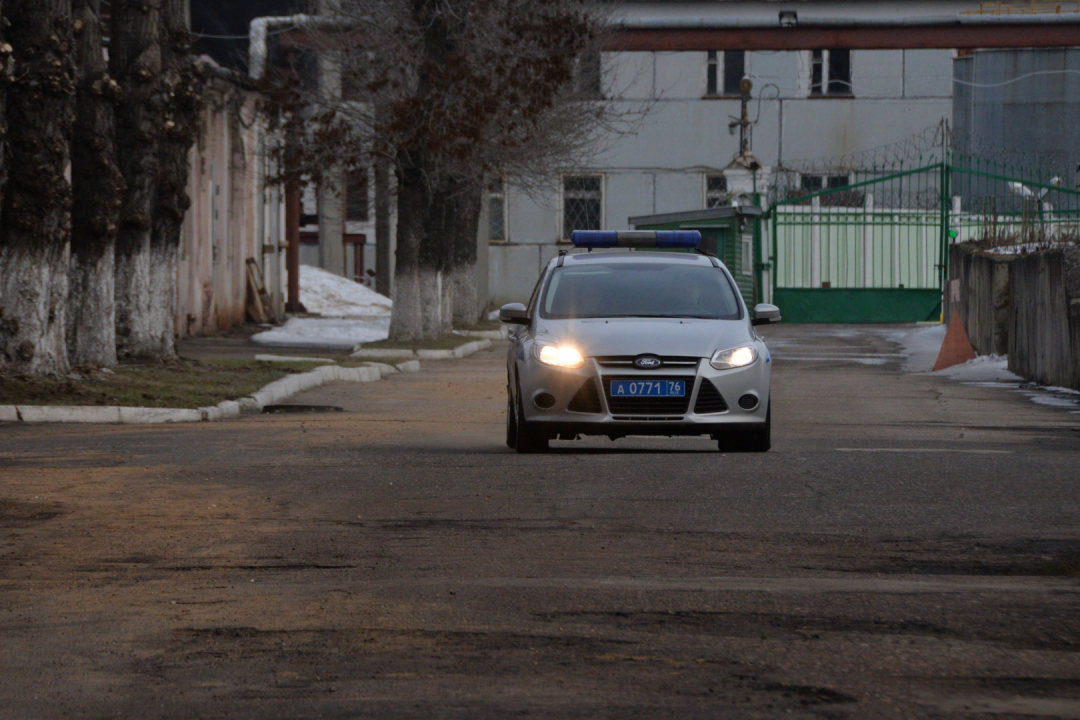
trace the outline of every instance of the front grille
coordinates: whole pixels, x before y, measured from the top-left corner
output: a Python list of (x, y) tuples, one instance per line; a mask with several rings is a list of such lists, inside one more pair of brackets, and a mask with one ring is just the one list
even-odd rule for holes
[(652, 422), (680, 421), (684, 419), (683, 416), (633, 416), (613, 415), (611, 419), (618, 421)]
[(573, 412), (598, 414), (602, 412), (602, 408), (598, 391), (594, 380), (589, 377), (573, 397), (568, 405), (567, 410)]
[[(657, 355), (664, 365), (654, 369), (659, 370), (665, 368), (696, 368), (699, 362), (699, 358), (683, 356), (665, 356)], [(619, 368), (634, 368), (633, 362), (639, 355), (627, 355), (625, 356), (602, 356), (594, 357), (595, 361), (602, 367)]]
[(649, 375), (647, 380), (683, 380), (686, 384), (686, 395), (682, 397), (623, 397), (613, 398), (611, 394), (611, 382), (620, 380), (639, 381), (647, 378), (640, 376), (607, 376), (603, 378), (603, 385), (610, 412), (614, 415), (661, 415), (670, 417), (683, 415), (687, 412), (695, 376)]
[(697, 414), (713, 414), (727, 412), (728, 407), (726, 402), (713, 383), (707, 379), (703, 379), (700, 386), (694, 412)]

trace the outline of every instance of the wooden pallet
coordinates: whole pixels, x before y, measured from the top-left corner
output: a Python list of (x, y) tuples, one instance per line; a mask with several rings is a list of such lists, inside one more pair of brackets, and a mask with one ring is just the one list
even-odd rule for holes
[(255, 258), (247, 258), (246, 263), (246, 269), (249, 291), (249, 302), (248, 311), (253, 320), (258, 323), (272, 323), (280, 324), (283, 320), (276, 310), (266, 289), (261, 269)]

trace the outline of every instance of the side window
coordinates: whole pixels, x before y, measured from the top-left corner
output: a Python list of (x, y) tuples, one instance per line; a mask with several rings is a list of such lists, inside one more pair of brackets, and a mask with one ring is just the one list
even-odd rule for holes
[(545, 278), (547, 274), (546, 271), (541, 273), (527, 306), (528, 311), (530, 316), (533, 316), (535, 313), (540, 292), (543, 286)]

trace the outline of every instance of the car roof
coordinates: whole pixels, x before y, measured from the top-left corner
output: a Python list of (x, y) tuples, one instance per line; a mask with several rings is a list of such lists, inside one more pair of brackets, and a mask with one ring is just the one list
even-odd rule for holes
[[(616, 250), (602, 250), (564, 255), (563, 265), (567, 266), (584, 263), (599, 262), (625, 264), (636, 263), (662, 263), (700, 265), (712, 266), (714, 258), (705, 254), (654, 251), (642, 252), (620, 249)], [(557, 258), (551, 262), (558, 262)]]

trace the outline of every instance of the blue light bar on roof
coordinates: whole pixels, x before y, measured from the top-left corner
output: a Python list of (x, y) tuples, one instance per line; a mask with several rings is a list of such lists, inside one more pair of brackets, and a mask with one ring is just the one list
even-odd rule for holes
[(578, 231), (571, 233), (571, 241), (576, 248), (602, 248), (621, 247), (632, 248), (649, 247), (672, 248), (697, 248), (702, 238), (697, 230), (679, 231)]

